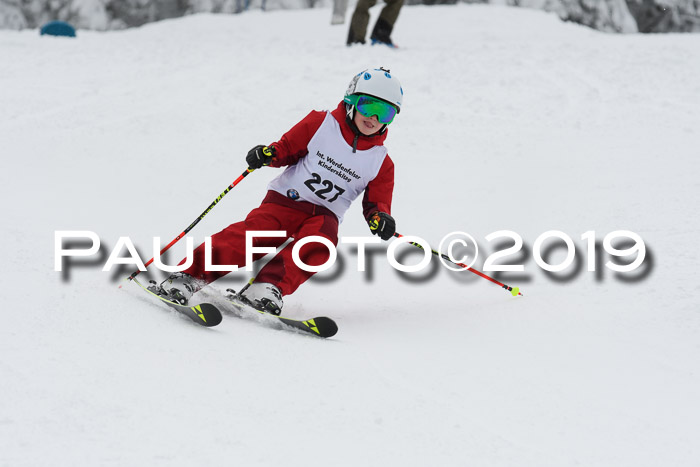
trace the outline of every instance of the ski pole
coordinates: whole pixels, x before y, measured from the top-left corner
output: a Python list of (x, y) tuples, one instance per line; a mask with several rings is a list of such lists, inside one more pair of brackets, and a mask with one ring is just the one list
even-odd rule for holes
[[(432, 254), (433, 254), (451, 263), (468, 270), (481, 277), (488, 280), (506, 290), (514, 296), (524, 296), (520, 292), (518, 287), (511, 287), (502, 283), (491, 277), (483, 273), (478, 270), (468, 266), (462, 263), (458, 263), (451, 260), (449, 256), (442, 254), (435, 250), (431, 248)], [(415, 242), (407, 242), (410, 244), (421, 249), (424, 249), (423, 246)], [(404, 236), (398, 233), (394, 233), (394, 237), (399, 238)]]
[[(181, 233), (160, 251), (159, 255), (161, 255), (181, 239), (197, 225), (214, 207), (225, 195), (249, 174), (256, 170), (248, 167), (241, 175), (218, 196), (201, 215), (197, 218)], [(134, 279), (141, 271), (137, 270), (130, 275), (127, 279), (130, 280)], [(155, 260), (152, 258), (144, 265), (147, 267)]]

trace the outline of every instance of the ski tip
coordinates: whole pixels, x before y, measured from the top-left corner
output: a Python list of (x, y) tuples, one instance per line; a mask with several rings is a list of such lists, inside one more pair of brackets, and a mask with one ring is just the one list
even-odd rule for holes
[(211, 327), (216, 326), (222, 322), (222, 314), (216, 306), (208, 303), (205, 303), (190, 307), (193, 313), (193, 320), (199, 324), (206, 327)]
[(318, 330), (318, 335), (324, 338), (332, 337), (337, 334), (338, 330), (338, 326), (332, 319), (325, 317), (316, 317), (314, 321)]
[(312, 318), (302, 321), (279, 316), (277, 317), (280, 321), (293, 328), (297, 329), (314, 336), (324, 338), (328, 338), (334, 336), (338, 330), (336, 323), (332, 319), (325, 317), (318, 317)]

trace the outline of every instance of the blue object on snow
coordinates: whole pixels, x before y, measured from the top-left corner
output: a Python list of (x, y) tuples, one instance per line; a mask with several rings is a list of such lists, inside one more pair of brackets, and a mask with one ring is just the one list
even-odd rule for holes
[(59, 36), (76, 37), (76, 31), (74, 27), (68, 23), (63, 21), (51, 21), (43, 26), (40, 31), (40, 35), (48, 35)]

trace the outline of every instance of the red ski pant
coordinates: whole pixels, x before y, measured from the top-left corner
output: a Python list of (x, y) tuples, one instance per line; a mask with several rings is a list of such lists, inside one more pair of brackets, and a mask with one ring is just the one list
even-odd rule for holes
[[(295, 239), (288, 244), (271, 260), (262, 268), (256, 277), (256, 281), (274, 284), (286, 295), (293, 293), (299, 286), (314, 274), (298, 267), (292, 259), (292, 250), (298, 240), (311, 235), (325, 237), (337, 246), (338, 218), (329, 211), (309, 203), (300, 203), (298, 208), (267, 201), (268, 197), (261, 206), (250, 212), (244, 221), (233, 224), (211, 237), (211, 261), (213, 265), (237, 265), (240, 269), (246, 266), (246, 231), (286, 231), (286, 237), (255, 237), (252, 242), (253, 247), (271, 247), (278, 248), (290, 238)], [(229, 273), (224, 271), (205, 271), (205, 247), (203, 243), (194, 250), (192, 267), (182, 271), (209, 284)], [(302, 247), (299, 252), (299, 257), (306, 265), (317, 266), (324, 264), (329, 258), (330, 254), (326, 246), (317, 242), (310, 242)], [(253, 261), (257, 261), (266, 254), (253, 254)]]

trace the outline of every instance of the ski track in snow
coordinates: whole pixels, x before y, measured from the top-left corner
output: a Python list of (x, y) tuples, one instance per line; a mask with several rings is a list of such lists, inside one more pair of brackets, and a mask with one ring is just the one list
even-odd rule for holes
[[(522, 9), (459, 5), (403, 8), (393, 36), (403, 48), (345, 47), (346, 26), (329, 26), (330, 10), (256, 12), (233, 16), (199, 15), (112, 33), (80, 31), (76, 40), (42, 37), (35, 31), (0, 31), (0, 134), (4, 261), (1, 279), (9, 299), (0, 333), (0, 466), (72, 465), (283, 465), (694, 466), (700, 462), (696, 433), (700, 432), (700, 316), (698, 312), (698, 139), (700, 131), (700, 35), (609, 35), (558, 21), (554, 15)], [(386, 141), (397, 168), (393, 212), (401, 234), (422, 236), (435, 247), (444, 234), (461, 229), (475, 236), (486, 254), (494, 250), (483, 237), (502, 228), (518, 232), (525, 240), (524, 273), (499, 275), (503, 282), (520, 286), (526, 297), (514, 298), (472, 274), (436, 269), (428, 281), (403, 281), (380, 252), (372, 256), (369, 274), (354, 272), (356, 256), (348, 246), (340, 249), (346, 265), (339, 279), (311, 282), (285, 300), (285, 314), (296, 319), (328, 314), (339, 323), (339, 335), (326, 341), (272, 329), (227, 313), (218, 328), (205, 329), (150, 299), (132, 284), (116, 287), (131, 267), (112, 274), (99, 271), (119, 236), (129, 236), (147, 260), (154, 235), (166, 242), (179, 233), (245, 169), (244, 155), (251, 146), (275, 140), (312, 109), (334, 109), (354, 72), (382, 64), (403, 82), (406, 102)], [(627, 283), (598, 263), (599, 273), (586, 272), (584, 232), (595, 230), (597, 240), (620, 228), (639, 233), (648, 245), (651, 272), (645, 280)], [(241, 218), (260, 201), (276, 169), (258, 170), (232, 191), (192, 232), (196, 242)], [(547, 277), (532, 261), (532, 245), (539, 235), (556, 228), (573, 238), (582, 269), (564, 282)], [(106, 250), (102, 259), (71, 269), (69, 281), (53, 270), (55, 230), (97, 231)], [(347, 214), (340, 236), (367, 236), (358, 201)], [(240, 271), (211, 291), (242, 287), (249, 276)], [(175, 262), (186, 250), (179, 244), (167, 259)], [(559, 249), (551, 261), (564, 259)]]

